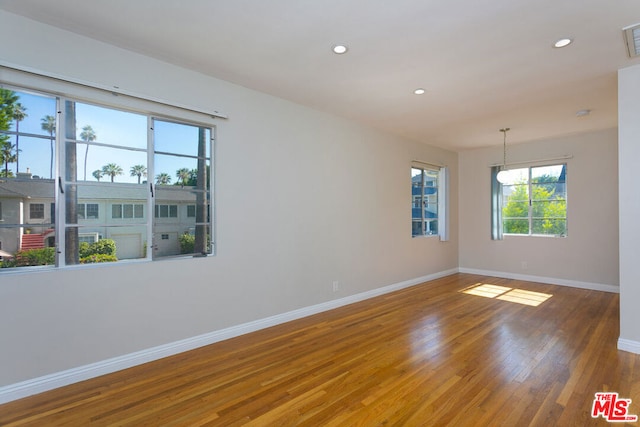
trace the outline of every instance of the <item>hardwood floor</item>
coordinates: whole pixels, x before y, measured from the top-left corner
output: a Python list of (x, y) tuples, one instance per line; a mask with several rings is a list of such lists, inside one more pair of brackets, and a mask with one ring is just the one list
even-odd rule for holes
[[(122, 371), (0, 406), (0, 425), (76, 426), (93, 425), (139, 426), (143, 425), (306, 426), (429, 426), (434, 425), (479, 426), (568, 426), (607, 425), (606, 420), (590, 418), (594, 392), (617, 391), (621, 398), (631, 398), (630, 414), (640, 414), (640, 355), (617, 351), (619, 298), (616, 294), (465, 274), (457, 274), (403, 290)], [(489, 287), (460, 292), (479, 283), (535, 292), (511, 292)]]

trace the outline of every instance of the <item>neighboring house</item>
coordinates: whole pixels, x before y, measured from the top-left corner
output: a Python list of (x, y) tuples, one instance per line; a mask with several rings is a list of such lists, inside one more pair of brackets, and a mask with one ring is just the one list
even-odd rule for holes
[[(148, 210), (146, 185), (98, 183), (78, 186), (78, 202), (77, 207), (79, 235), (79, 241), (91, 243), (104, 238), (114, 239), (116, 245), (118, 259), (144, 258), (147, 241), (147, 222)], [(34, 178), (29, 174), (21, 173), (17, 179), (0, 179), (0, 243), (4, 251), (12, 253), (22, 250), (55, 246), (56, 227), (55, 222), (55, 180)], [(155, 257), (180, 254), (179, 236), (186, 233), (193, 234), (195, 227), (195, 194), (190, 187), (168, 186), (158, 188), (154, 208)]]

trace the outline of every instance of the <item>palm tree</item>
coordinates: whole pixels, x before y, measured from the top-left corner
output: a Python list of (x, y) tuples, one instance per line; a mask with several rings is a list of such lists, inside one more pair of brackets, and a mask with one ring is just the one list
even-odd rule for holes
[(14, 105), (12, 117), (16, 124), (16, 175), (19, 171), (19, 153), (19, 123), (27, 117), (26, 108), (19, 102)]
[(119, 175), (123, 175), (123, 169), (119, 166), (118, 165), (113, 163), (110, 163), (102, 167), (102, 171), (103, 175), (110, 176), (111, 178), (111, 182), (114, 182), (114, 178)]
[(177, 178), (181, 181), (181, 186), (184, 187), (187, 183), (191, 175), (191, 171), (187, 168), (182, 168), (178, 170), (177, 170), (176, 174)]
[[(89, 146), (89, 142), (95, 141), (97, 137), (95, 132), (90, 125), (85, 125), (82, 129), (80, 136), (83, 141), (87, 142), (86, 147), (84, 163), (84, 179), (86, 182), (86, 171), (88, 154)], [(113, 177), (112, 180), (113, 182)]]
[(166, 185), (170, 184), (171, 180), (171, 176), (169, 174), (165, 173), (161, 173), (156, 176), (156, 184), (161, 185)]
[[(9, 130), (11, 120), (15, 104), (19, 101), (19, 96), (13, 91), (4, 88), (0, 88), (0, 130)], [(8, 141), (8, 137), (4, 134), (0, 136), (0, 142), (4, 142)]]
[(146, 177), (147, 175), (147, 168), (143, 165), (135, 165), (131, 167), (130, 172), (130, 176), (132, 177), (137, 176), (138, 182), (138, 184), (140, 184), (142, 176)]
[(93, 172), (92, 174), (95, 179), (99, 182), (103, 175), (103, 174), (102, 170), (99, 169), (94, 171)]
[(49, 132), (50, 138), (50, 179), (54, 178), (53, 177), (53, 169), (54, 147), (54, 134), (56, 131), (56, 117), (49, 115), (47, 115), (41, 119), (41, 129)]
[(14, 150), (16, 150), (16, 145), (9, 142), (6, 142), (0, 146), (0, 158), (3, 162), (5, 166), (3, 177), (9, 177), (8, 163), (16, 162), (17, 158), (17, 151), (14, 155)]

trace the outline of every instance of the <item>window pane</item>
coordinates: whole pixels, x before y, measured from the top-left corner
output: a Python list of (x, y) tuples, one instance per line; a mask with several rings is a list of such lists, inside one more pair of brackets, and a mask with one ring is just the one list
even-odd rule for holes
[(115, 204), (113, 205), (112, 206), (112, 218), (114, 219), (118, 219), (122, 218), (123, 213), (122, 212), (122, 204)]
[(3, 251), (16, 256), (6, 257), (0, 262), (1, 267), (20, 267), (40, 265), (52, 265), (56, 262), (53, 246), (55, 246), (54, 213), (52, 209), (55, 191), (53, 178), (55, 145), (54, 141), (56, 124), (56, 98), (2, 88), (0, 103), (5, 107), (10, 106), (15, 113), (0, 125), (0, 141), (2, 145), (0, 168), (0, 240)]
[(123, 207), (123, 217), (126, 218), (133, 218), (133, 205), (131, 204), (124, 204)]
[(134, 217), (137, 218), (143, 218), (144, 216), (144, 205), (142, 204), (138, 204), (134, 205)]
[[(0, 172), (0, 176), (5, 176), (5, 166), (9, 166), (7, 170), (10, 177), (15, 177), (23, 179), (49, 179), (53, 178), (55, 157), (55, 141), (47, 138), (38, 138), (21, 135), (11, 135), (8, 142), (15, 147), (12, 151), (15, 160), (6, 165), (2, 162), (2, 169)], [(15, 152), (17, 148), (19, 150), (17, 156)], [(19, 130), (22, 132), (22, 125)]]
[(423, 225), (422, 221), (413, 221), (412, 224), (412, 236), (419, 236), (424, 234), (423, 231)]
[(555, 183), (560, 182), (564, 183), (566, 180), (566, 165), (554, 165), (552, 166), (535, 167), (531, 168), (531, 177), (532, 183), (550, 182)]
[(30, 203), (29, 206), (30, 210), (30, 214), (29, 218), (32, 219), (44, 219), (44, 204), (38, 203)]
[[(193, 187), (198, 186), (198, 159), (175, 156), (155, 154), (154, 158), (156, 175), (154, 179), (155, 183), (159, 185), (166, 185), (189, 186)], [(203, 178), (208, 185), (208, 179), (210, 172), (210, 163), (208, 160), (204, 162), (205, 168)]]
[(436, 220), (432, 220), (430, 221), (425, 221), (424, 226), (424, 234), (427, 235), (434, 235), (438, 233), (438, 221)]
[(100, 205), (91, 203), (86, 205), (86, 214), (88, 219), (98, 219), (99, 217), (99, 206)]
[[(75, 102), (76, 126), (76, 140), (94, 141), (99, 143), (146, 150), (147, 146), (147, 120), (146, 116), (129, 112), (77, 102)], [(82, 131), (89, 126), (92, 132)], [(93, 138), (88, 137), (93, 134)]]
[(529, 235), (529, 222), (528, 218), (520, 219), (510, 219), (503, 219), (503, 232), (506, 234), (522, 234)]
[(545, 219), (532, 219), (533, 234), (555, 235), (562, 236), (566, 235), (566, 219), (562, 218), (549, 218)]
[(2, 250), (13, 256), (0, 258), (0, 268), (28, 267), (35, 266), (55, 266), (55, 230), (49, 227), (43, 226), (16, 227), (0, 227), (0, 242), (2, 242)]
[[(155, 204), (157, 209), (154, 224), (154, 245), (153, 254), (154, 258), (173, 255), (211, 253), (209, 192), (211, 171), (211, 130), (188, 124), (178, 124), (154, 119), (154, 158), (156, 191)], [(193, 213), (189, 210), (188, 206), (193, 206)]]
[(145, 152), (127, 150), (79, 143), (77, 144), (68, 144), (67, 147), (76, 149), (76, 158), (77, 164), (75, 168), (77, 181), (87, 181), (108, 183), (112, 182), (117, 183), (124, 183), (137, 184), (146, 182), (146, 172), (147, 156)]
[[(204, 143), (204, 157), (210, 158), (210, 147), (211, 133), (210, 129), (187, 124), (169, 122), (155, 119), (154, 122), (154, 151), (161, 152), (192, 156), (198, 156), (199, 136), (200, 136), (199, 129), (203, 129)], [(156, 167), (156, 171), (160, 170)]]

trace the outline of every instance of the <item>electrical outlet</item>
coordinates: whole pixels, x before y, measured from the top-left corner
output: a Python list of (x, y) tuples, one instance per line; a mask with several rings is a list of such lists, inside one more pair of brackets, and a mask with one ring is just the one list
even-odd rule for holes
[(340, 288), (339, 281), (335, 280), (337, 281), (333, 281), (333, 292), (337, 292), (339, 289)]

